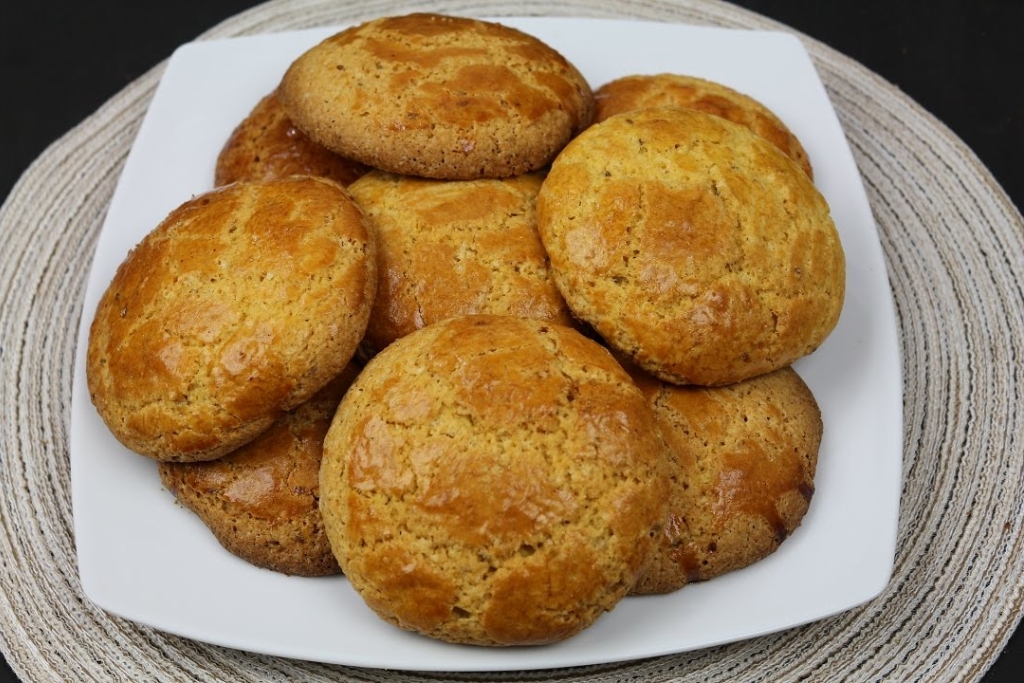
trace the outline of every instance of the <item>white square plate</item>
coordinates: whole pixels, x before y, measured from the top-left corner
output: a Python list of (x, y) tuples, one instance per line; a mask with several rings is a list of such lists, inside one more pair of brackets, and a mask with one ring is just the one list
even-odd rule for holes
[(154, 463), (126, 450), (110, 435), (89, 402), (84, 370), (88, 331), (97, 302), (128, 250), (180, 203), (211, 188), (215, 159), (231, 131), (277, 83), (291, 60), (339, 27), (186, 44), (173, 54), (127, 160), (101, 233), (85, 298), (77, 350), (71, 424), (71, 459), (74, 520), (80, 576), (85, 594), (99, 606), (119, 616), (189, 638), (260, 653), (359, 666), (422, 670), (520, 670), (604, 663), (690, 650), (789, 628), (846, 610), (877, 596), (891, 579), (901, 486), (902, 388), (894, 311), (879, 239), (861, 180), (835, 112), (805, 50), (793, 35), (630, 21), (538, 18), (500, 19), (543, 39), (577, 65), (595, 88), (620, 75), (669, 71), (707, 77), (749, 94), (773, 109), (803, 142), (814, 166), (816, 182), (831, 206), (848, 258), (847, 300), (839, 325), (823, 346), (796, 366), (821, 405), (825, 427), (813, 502), (802, 526), (769, 558), (749, 568), (663, 596), (629, 597), (580, 635), (557, 645), (525, 648), (491, 648), (449, 645), (400, 631), (375, 617), (342, 577), (311, 579), (285, 576), (248, 565), (222, 549), (194, 515), (178, 505), (160, 483)]

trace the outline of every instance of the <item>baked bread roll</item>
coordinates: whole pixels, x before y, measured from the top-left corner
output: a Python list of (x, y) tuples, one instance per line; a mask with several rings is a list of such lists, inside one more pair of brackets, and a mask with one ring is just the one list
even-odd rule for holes
[(251, 564), (289, 575), (318, 576), (337, 574), (340, 570), (327, 538), (319, 510), (319, 472), (324, 438), (343, 394), (358, 373), (360, 366), (350, 363), (342, 373), (308, 401), (278, 418), (270, 428), (237, 450), (213, 461), (184, 463), (162, 462), (157, 465), (161, 481), (181, 505), (194, 512), (225, 549)]
[(86, 372), (90, 396), (98, 412), (115, 437), (134, 452), (162, 461), (212, 460), (233, 451), (262, 433), (284, 412), (308, 400), (349, 363), (364, 333), (376, 288), (376, 249), (358, 208), (342, 187), (331, 181), (309, 177), (292, 177), (261, 183), (236, 183), (201, 195), (179, 206), (129, 253), (100, 300), (90, 331)]
[(809, 388), (792, 368), (784, 368), (746, 381), (722, 387), (685, 387), (662, 382), (638, 371), (632, 373), (654, 411), (674, 458), (669, 514), (652, 562), (632, 592), (638, 594), (673, 592), (690, 582), (707, 580), (750, 565), (772, 554), (801, 524), (810, 506), (823, 427), (819, 406)]
[(669, 106), (696, 110), (715, 115), (744, 126), (773, 144), (798, 164), (810, 178), (814, 175), (808, 154), (799, 140), (778, 116), (762, 103), (749, 96), (717, 82), (683, 74), (661, 73), (652, 75), (631, 75), (605, 83), (595, 91), (595, 122), (600, 122), (614, 115), (638, 109)]
[(619, 114), (589, 128), (569, 144), (552, 165), (538, 197), (538, 229), (549, 256), (556, 283), (574, 314), (590, 324), (609, 344), (645, 370), (666, 381), (683, 384), (718, 385), (736, 382), (785, 366), (816, 349), (837, 325), (845, 294), (845, 255), (826, 201), (798, 166), (771, 144), (741, 126), (704, 112), (660, 107)]
[(330, 542), (350, 583), (376, 613), (396, 626), (450, 642), (509, 646), (557, 642), (578, 633), (619, 602), (648, 563), (666, 511), (667, 455), (650, 409), (636, 385), (604, 348), (568, 327), (507, 316), (463, 316), (427, 326), (393, 343), (369, 362), (342, 401), (325, 441), (320, 483), (320, 504)]
[(281, 99), (292, 121), (316, 142), (344, 156), (393, 173), (447, 179), (514, 176), (544, 167), (574, 134), (589, 125), (593, 112), (593, 94), (586, 80), (562, 55), (535, 37), (498, 23), (443, 15), (418, 13), (377, 19), (343, 30), (299, 56), (286, 71), (280, 86)]
[(572, 326), (572, 314), (551, 278), (547, 255), (537, 233), (535, 203), (544, 176), (531, 174), (511, 178), (458, 181), (430, 180), (373, 171), (348, 188), (376, 233), (378, 246), (378, 289), (363, 345), (370, 353), (419, 328), (457, 315), (487, 313), (513, 315)]
[(259, 181), (295, 175), (310, 175), (328, 178), (346, 187), (370, 169), (364, 165), (334, 153), (312, 141), (294, 125), (288, 117), (275, 90), (261, 99), (252, 110), (235, 128), (218, 155), (215, 167), (214, 185), (219, 186), (238, 181)]

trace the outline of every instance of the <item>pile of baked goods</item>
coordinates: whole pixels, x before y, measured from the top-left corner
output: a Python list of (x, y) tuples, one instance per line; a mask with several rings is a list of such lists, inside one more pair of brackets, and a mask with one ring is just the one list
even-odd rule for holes
[(769, 109), (726, 86), (682, 74), (635, 75), (593, 88), (570, 62), (541, 40), (498, 23), (432, 13), (379, 18), (341, 31), (301, 54), (226, 141), (217, 161), (215, 189), (185, 201), (128, 253), (98, 305), (88, 338), (87, 377), (91, 399), (108, 428), (128, 449), (155, 460), (164, 485), (205, 523), (228, 552), (269, 570), (310, 577), (341, 572), (373, 611), (400, 627), (450, 642), (496, 645), (549, 644), (578, 634), (628, 595), (669, 592), (752, 564), (770, 554), (798, 527), (810, 505), (823, 424), (815, 398), (790, 364), (819, 347), (838, 322), (844, 299), (845, 265), (840, 240), (801, 143)]

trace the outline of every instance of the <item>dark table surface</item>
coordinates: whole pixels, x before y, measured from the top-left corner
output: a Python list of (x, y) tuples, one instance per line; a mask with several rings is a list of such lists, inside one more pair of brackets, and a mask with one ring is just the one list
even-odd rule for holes
[[(951, 128), (983, 161), (1018, 207), (1024, 207), (1024, 51), (1024, 4), (1019, 0), (944, 0), (926, 1), (868, 0), (825, 2), (818, 0), (743, 0), (737, 4), (782, 22), (850, 56), (893, 83)], [(124, 87), (168, 56), (176, 46), (191, 39), (217, 23), (257, 3), (244, 0), (212, 0), (153, 3), (108, 0), (102, 3), (69, 3), (5, 2), (0, 9), (0, 197), (6, 197), (24, 170), (50, 144)], [(1019, 670), (1024, 661), (1024, 633), (1018, 632), (984, 679), (985, 683), (1021, 681)], [(0, 655), (0, 683), (12, 683), (19, 680)]]

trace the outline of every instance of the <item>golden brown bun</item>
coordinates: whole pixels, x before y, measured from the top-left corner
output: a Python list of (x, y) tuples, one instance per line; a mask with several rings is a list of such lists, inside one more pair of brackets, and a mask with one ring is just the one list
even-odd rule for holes
[(633, 589), (634, 594), (671, 592), (690, 582), (706, 580), (752, 564), (770, 555), (801, 523), (810, 505), (823, 426), (820, 411), (811, 391), (792, 368), (784, 368), (744, 382), (717, 388), (683, 387), (664, 383), (637, 372), (633, 373), (658, 418), (664, 436), (676, 458), (669, 515), (651, 566)]
[(708, 80), (680, 74), (661, 73), (654, 75), (632, 75), (606, 83), (595, 91), (595, 122), (603, 121), (613, 115), (643, 108), (670, 106), (696, 110), (719, 116), (743, 126), (772, 143), (800, 165), (809, 177), (813, 177), (810, 160), (802, 144), (777, 115), (760, 102), (727, 86)]
[(295, 175), (310, 175), (328, 178), (346, 187), (369, 169), (365, 165), (338, 155), (313, 142), (291, 122), (282, 106), (275, 90), (260, 100), (250, 113), (234, 130), (219, 154), (215, 168), (215, 187), (239, 181), (259, 181)]
[(511, 178), (462, 181), (428, 180), (373, 171), (348, 188), (377, 235), (379, 284), (365, 339), (369, 349), (378, 350), (414, 330), (456, 315), (482, 313), (505, 314), (571, 325), (574, 319), (550, 276), (547, 255), (537, 233), (535, 205), (543, 177), (535, 173)]
[(158, 467), (161, 480), (181, 504), (195, 513), (229, 552), (257, 566), (291, 575), (318, 576), (340, 573), (340, 569), (330, 547), (319, 510), (319, 471), (323, 441), (338, 404), (360, 368), (351, 363), (341, 374), (307, 402), (281, 416), (267, 431), (239, 449), (217, 460), (191, 463), (162, 462)]
[(555, 160), (538, 197), (538, 226), (558, 287), (576, 316), (588, 322), (610, 344), (634, 362), (665, 381), (709, 385), (729, 384), (782, 367), (817, 348), (837, 324), (845, 294), (845, 256), (826, 201), (797, 165), (768, 142), (743, 127), (711, 114), (674, 108), (658, 108), (615, 115), (581, 133)]
[(572, 136), (591, 122), (594, 94), (577, 69), (542, 41), (509, 27), (491, 22), (432, 14), (411, 14), (376, 19), (340, 32), (304, 53), (291, 64), (280, 86), (281, 99), (291, 119), (316, 142), (347, 157), (395, 173), (447, 179), (512, 176), (536, 170), (547, 164)]
[(405, 629), (451, 642), (499, 645), (539, 644), (562, 640), (576, 634), (618, 603), (647, 564), (666, 511), (667, 452), (651, 411), (635, 384), (604, 348), (567, 327), (505, 316), (465, 316), (440, 322), (401, 338), (372, 359), (344, 398), (326, 438), (321, 473), (321, 509), (331, 544), (351, 584), (382, 618)]
[(348, 364), (365, 330), (376, 286), (375, 246), (358, 209), (345, 190), (332, 181), (308, 177), (293, 177), (261, 183), (235, 183), (199, 196), (178, 207), (128, 254), (99, 302), (90, 333), (87, 357), (87, 378), (91, 398), (107, 427), (127, 448), (160, 461), (208, 461), (231, 452), (264, 431), (282, 413), (308, 400)]

